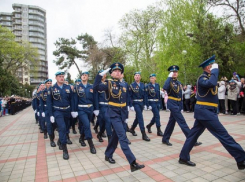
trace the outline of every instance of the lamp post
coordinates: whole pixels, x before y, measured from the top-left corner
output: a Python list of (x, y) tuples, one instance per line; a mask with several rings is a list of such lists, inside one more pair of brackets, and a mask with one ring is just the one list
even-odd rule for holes
[(183, 50), (182, 53), (184, 56), (184, 77), (185, 81), (184, 79), (185, 85), (186, 87), (186, 61), (185, 60), (187, 52), (186, 50)]
[(30, 91), (29, 89), (28, 93), (29, 91), (29, 96), (31, 99)]

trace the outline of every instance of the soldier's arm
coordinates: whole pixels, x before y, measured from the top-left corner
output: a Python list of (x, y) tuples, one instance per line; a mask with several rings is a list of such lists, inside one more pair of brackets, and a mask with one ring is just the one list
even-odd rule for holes
[(145, 102), (147, 107), (149, 107), (148, 96), (148, 91), (149, 87), (148, 89), (148, 83), (145, 87), (145, 94), (146, 92), (145, 98)]
[(93, 100), (94, 110), (99, 110), (99, 95), (98, 91), (93, 90)]
[(170, 85), (171, 77), (168, 77), (164, 84), (163, 89), (167, 91), (167, 93), (170, 89)]
[(217, 85), (218, 77), (219, 70), (218, 69), (214, 69), (212, 70), (211, 71), (211, 75), (209, 79), (208, 79), (205, 77), (201, 77), (198, 81), (199, 86), (201, 86), (207, 88), (212, 88), (216, 86)]
[(40, 95), (40, 113), (44, 112), (44, 108), (43, 95), (43, 91)]
[(47, 102), (48, 112), (50, 116), (53, 116), (53, 99), (52, 94), (52, 90), (51, 87), (48, 91)]
[(70, 95), (69, 93), (70, 100), (71, 112), (74, 112), (75, 110), (75, 108), (73, 96), (74, 96), (72, 87), (70, 85)]
[(95, 78), (93, 85), (93, 90), (96, 91), (107, 91), (108, 89), (108, 84), (109, 83), (105, 82), (107, 84), (105, 84), (101, 82), (102, 78), (102, 76), (98, 74)]
[(79, 100), (77, 92), (78, 87), (76, 86), (74, 86), (72, 94), (73, 96), (72, 95), (73, 103), (73, 110), (76, 111), (78, 110), (78, 98)]

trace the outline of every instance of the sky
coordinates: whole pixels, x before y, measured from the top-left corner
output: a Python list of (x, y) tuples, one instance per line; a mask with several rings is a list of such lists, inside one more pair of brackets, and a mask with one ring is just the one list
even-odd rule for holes
[[(55, 50), (54, 42), (60, 38), (75, 38), (79, 35), (83, 33), (87, 33), (93, 36), (97, 42), (102, 42), (104, 39), (105, 30), (111, 29), (116, 34), (120, 34), (120, 29), (118, 25), (118, 21), (127, 13), (135, 9), (146, 9), (146, 7), (155, 3), (159, 0), (0, 0), (0, 12), (13, 12), (12, 4), (16, 3), (18, 4), (33, 5), (38, 6), (46, 10), (47, 32), (48, 65), (49, 67), (49, 78), (54, 80), (55, 78), (54, 74), (58, 71), (58, 67), (52, 61), (56, 59), (53, 55), (53, 51)], [(74, 65), (69, 71), (74, 80), (78, 74), (77, 70)], [(86, 70), (86, 68), (82, 68), (82, 70)], [(80, 63), (80, 68), (82, 65)]]

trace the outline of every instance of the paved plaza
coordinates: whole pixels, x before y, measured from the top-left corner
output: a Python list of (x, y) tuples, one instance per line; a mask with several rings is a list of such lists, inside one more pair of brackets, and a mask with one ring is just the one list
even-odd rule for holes
[[(107, 144), (107, 138), (103, 143), (99, 143), (93, 130), (92, 129), (94, 143), (97, 151), (95, 155), (90, 153), (88, 145), (82, 148), (79, 142), (79, 134), (70, 134), (73, 144), (68, 146), (70, 160), (63, 160), (62, 155), (64, 153), (57, 148), (59, 147), (51, 148), (49, 139), (43, 140), (43, 134), (39, 133), (38, 125), (35, 124), (34, 113), (31, 107), (28, 108), (15, 115), (2, 117), (0, 119), (0, 181), (3, 182), (7, 181), (12, 182), (25, 181), (38, 181), (42, 182), (49, 181), (97, 181), (101, 182), (106, 181), (111, 181), (115, 182), (124, 181), (128, 182), (133, 181), (143, 181), (147, 182), (154, 181), (175, 181), (179, 182), (183, 181), (204, 182), (208, 181), (221, 182), (228, 182), (245, 181), (245, 170), (238, 170), (235, 161), (219, 142), (206, 129), (199, 139), (203, 144), (193, 149), (191, 155), (191, 160), (197, 164), (196, 168), (178, 164), (179, 154), (185, 140), (185, 137), (177, 124), (170, 141), (174, 145), (170, 147), (161, 143), (161, 137), (156, 136), (156, 126), (152, 127), (153, 133), (148, 135), (152, 141), (148, 142), (142, 140), (139, 128), (136, 129), (138, 136), (134, 137), (131, 133), (127, 133), (128, 137), (132, 143), (130, 147), (135, 155), (139, 163), (144, 163), (146, 167), (142, 170), (131, 173), (129, 165), (119, 145), (114, 155), (117, 164), (110, 164), (104, 160), (104, 154)], [(229, 132), (242, 147), (245, 148), (245, 115), (233, 116), (227, 115), (219, 117), (222, 122)], [(160, 111), (161, 118), (162, 130), (164, 131), (170, 112)], [(188, 125), (192, 128), (194, 122), (193, 113), (183, 113)], [(152, 111), (144, 111), (144, 116), (145, 122), (147, 125), (152, 116)], [(134, 119), (134, 112), (130, 111), (129, 127)], [(55, 142), (57, 142), (57, 131)]]

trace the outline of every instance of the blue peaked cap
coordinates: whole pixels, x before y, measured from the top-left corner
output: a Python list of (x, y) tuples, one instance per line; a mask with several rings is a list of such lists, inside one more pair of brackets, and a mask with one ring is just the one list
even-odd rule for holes
[(44, 83), (46, 84), (48, 82), (52, 82), (52, 79), (47, 79)]
[(114, 63), (110, 66), (111, 70), (109, 70), (110, 75), (114, 70), (118, 69), (122, 71), (120, 72), (123, 73), (124, 72), (124, 68), (122, 64), (118, 62)]
[(150, 74), (149, 78), (152, 77), (156, 77), (156, 74), (154, 73), (152, 74)]
[(62, 75), (66, 74), (62, 71), (59, 71), (55, 73), (55, 76)]
[(213, 55), (213, 56), (201, 63), (199, 66), (200, 67), (204, 68), (210, 64), (215, 62), (215, 55)]
[(179, 67), (177, 65), (173, 65), (169, 67), (168, 70), (168, 71), (173, 72), (179, 71)]
[(137, 71), (139, 72), (135, 72), (134, 75), (138, 74), (141, 75), (141, 72)]

